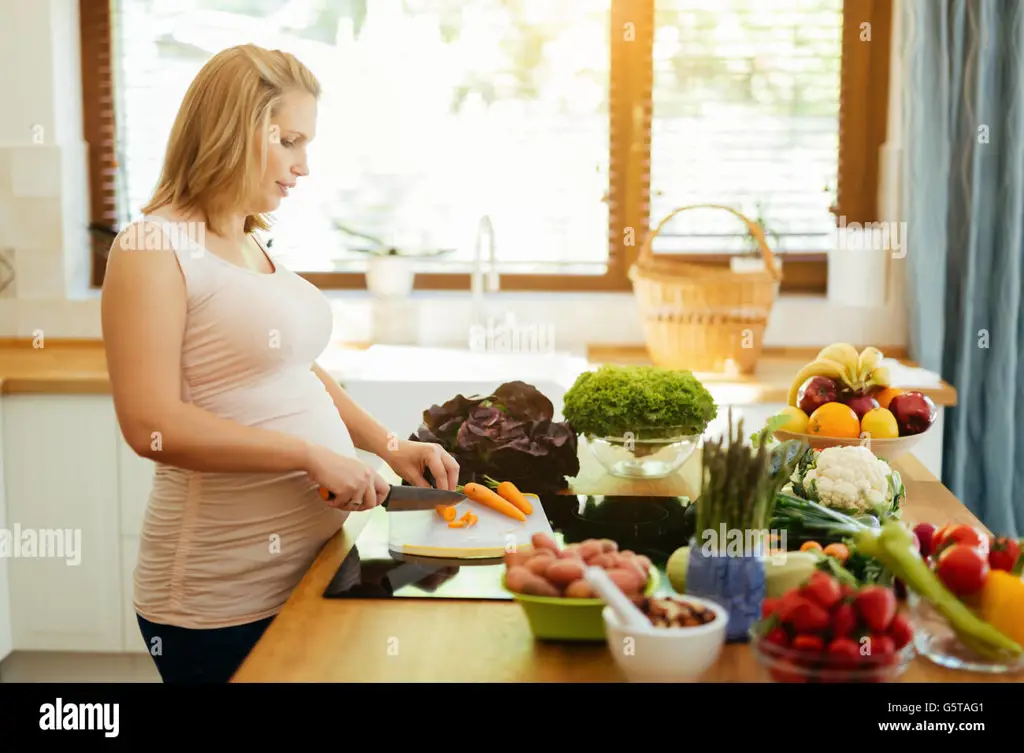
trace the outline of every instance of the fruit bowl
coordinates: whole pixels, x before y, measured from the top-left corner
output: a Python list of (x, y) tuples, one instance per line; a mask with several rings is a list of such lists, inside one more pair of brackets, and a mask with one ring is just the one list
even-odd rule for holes
[(833, 657), (824, 652), (809, 652), (785, 648), (768, 641), (755, 630), (750, 631), (750, 645), (762, 671), (762, 677), (767, 681), (791, 683), (882, 683), (896, 681), (906, 670), (916, 653), (913, 641), (892, 654), (856, 656), (856, 659)]
[[(518, 593), (509, 589), (503, 574), (502, 586), (512, 594), (513, 598), (523, 609), (534, 637), (543, 640), (589, 641), (606, 641), (606, 625), (602, 613), (607, 603), (601, 598), (580, 598), (537, 596)], [(644, 596), (650, 596), (656, 591), (660, 583), (659, 572), (652, 566), (644, 592)]]
[(798, 433), (781, 429), (774, 432), (774, 436), (778, 441), (797, 440), (805, 442), (812, 448), (818, 450), (836, 446), (850, 446), (865, 445), (876, 456), (886, 460), (892, 460), (910, 452), (920, 443), (930, 430), (917, 434), (900, 437), (883, 439), (876, 439), (869, 437), (848, 438), (823, 436), (815, 434)]

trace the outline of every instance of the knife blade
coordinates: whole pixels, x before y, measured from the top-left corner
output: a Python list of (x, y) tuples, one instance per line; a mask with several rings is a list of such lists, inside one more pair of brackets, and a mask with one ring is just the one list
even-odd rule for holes
[[(392, 512), (433, 510), (439, 505), (452, 506), (466, 500), (466, 496), (457, 492), (424, 487), (397, 485), (390, 485), (390, 491), (381, 506)], [(335, 498), (335, 494), (324, 487), (320, 487), (319, 494), (324, 501), (329, 501)]]

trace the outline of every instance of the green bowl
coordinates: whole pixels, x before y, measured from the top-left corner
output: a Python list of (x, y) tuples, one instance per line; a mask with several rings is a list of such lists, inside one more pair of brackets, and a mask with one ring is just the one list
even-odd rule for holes
[[(548, 597), (519, 594), (508, 589), (503, 573), (501, 581), (502, 585), (523, 608), (532, 632), (535, 638), (546, 640), (585, 641), (606, 641), (606, 632), (602, 612), (606, 604), (601, 598), (585, 599), (580, 598)], [(656, 591), (660, 582), (659, 571), (652, 567), (644, 594), (650, 596)]]

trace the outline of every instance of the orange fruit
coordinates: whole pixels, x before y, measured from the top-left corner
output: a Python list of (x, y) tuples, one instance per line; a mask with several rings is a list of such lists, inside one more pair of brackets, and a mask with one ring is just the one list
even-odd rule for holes
[(869, 411), (864, 415), (861, 421), (861, 430), (874, 439), (899, 438), (899, 428), (895, 417), (888, 409), (880, 407)]
[(857, 414), (850, 406), (836, 402), (832, 402), (821, 405), (811, 414), (808, 424), (808, 434), (832, 438), (851, 438), (855, 439), (860, 437), (861, 427)]
[(879, 403), (880, 408), (888, 409), (891, 401), (897, 395), (903, 394), (904, 390), (892, 387), (888, 387), (876, 393), (872, 393), (872, 397)]

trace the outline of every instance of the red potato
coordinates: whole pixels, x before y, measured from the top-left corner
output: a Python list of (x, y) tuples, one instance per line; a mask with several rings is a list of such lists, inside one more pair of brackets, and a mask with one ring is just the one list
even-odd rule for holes
[(504, 556), (504, 563), (508, 569), (519, 566), (525, 566), (531, 556), (531, 552), (506, 552)]
[(590, 584), (586, 581), (581, 579), (571, 583), (566, 587), (564, 595), (569, 598), (596, 598), (596, 593)]
[(550, 582), (544, 578), (531, 573), (522, 585), (522, 589), (521, 593), (528, 595), (552, 597), (557, 597), (561, 595), (560, 590)]
[(635, 557), (636, 563), (640, 565), (645, 575), (649, 573), (653, 566), (652, 561), (646, 556), (642, 555), (638, 555)]
[(618, 553), (619, 555), (624, 557), (633, 558), (637, 556), (636, 553), (631, 550), (624, 550)]
[(564, 559), (582, 559), (579, 544), (568, 544), (558, 555), (558, 557)]
[(618, 551), (618, 544), (614, 540), (608, 539), (599, 539), (604, 553), (614, 553)]
[(539, 576), (544, 576), (551, 564), (560, 560), (552, 556), (538, 555), (534, 555), (525, 565), (526, 569), (532, 574)]
[(607, 570), (615, 567), (615, 562), (614, 555), (610, 554), (599, 554), (587, 560), (588, 565), (602, 568)]
[(602, 553), (602, 546), (598, 541), (592, 540), (587, 540), (579, 546), (580, 553), (584, 560), (589, 561), (594, 557)]
[(637, 574), (635, 570), (630, 570), (619, 568), (615, 568), (607, 570), (607, 575), (623, 592), (628, 594), (639, 592), (646, 582)]
[(557, 555), (559, 552), (559, 548), (555, 540), (546, 534), (537, 532), (533, 535), (531, 541), (532, 544), (535, 549), (548, 549)]
[(506, 571), (506, 585), (511, 591), (519, 593), (524, 593), (523, 588), (533, 574), (525, 567), (521, 566), (513, 566)]
[(544, 573), (544, 577), (556, 586), (567, 586), (575, 581), (582, 579), (584, 575), (584, 565), (579, 561), (558, 559), (549, 565)]

